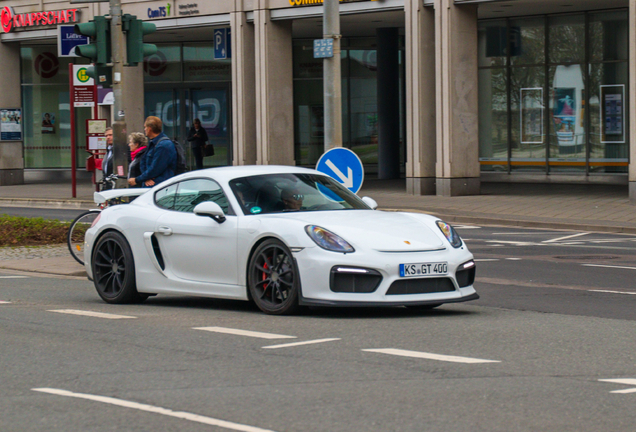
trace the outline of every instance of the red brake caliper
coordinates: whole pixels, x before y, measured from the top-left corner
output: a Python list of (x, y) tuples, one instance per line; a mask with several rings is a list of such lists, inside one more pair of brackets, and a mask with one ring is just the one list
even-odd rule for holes
[[(262, 280), (266, 280), (267, 279), (267, 275), (266, 272), (263, 271), (262, 276)], [(268, 283), (263, 285), (263, 291), (264, 293), (267, 289), (269, 284)], [(263, 264), (263, 268), (265, 269), (268, 269), (268, 266), (266, 262)]]

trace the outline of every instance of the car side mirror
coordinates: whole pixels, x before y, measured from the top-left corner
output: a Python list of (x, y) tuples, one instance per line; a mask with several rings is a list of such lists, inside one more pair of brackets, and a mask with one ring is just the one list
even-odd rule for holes
[(367, 196), (363, 197), (362, 196), (362, 201), (374, 210), (375, 210), (379, 207), (378, 206), (377, 202), (373, 199)]
[(211, 201), (207, 201), (199, 204), (195, 206), (193, 212), (198, 216), (205, 216), (209, 217), (213, 219), (219, 223), (223, 223), (226, 219), (225, 215), (223, 211), (220, 206), (216, 203)]

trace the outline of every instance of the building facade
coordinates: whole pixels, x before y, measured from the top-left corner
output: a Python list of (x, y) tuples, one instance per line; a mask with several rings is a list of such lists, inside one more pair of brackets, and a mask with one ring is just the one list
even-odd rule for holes
[[(604, 183), (629, 184), (630, 198), (636, 202), (636, 145), (630, 141), (636, 122), (630, 109), (634, 94), (636, 0), (526, 0), (504, 1), (472, 0), (341, 0), (341, 36), (343, 145), (355, 151), (364, 163), (366, 172), (384, 179), (404, 177), (410, 194), (477, 195), (482, 181)], [(129, 132), (142, 130), (144, 116), (155, 115), (163, 120), (166, 133), (184, 143), (192, 120), (199, 117), (217, 151), (206, 165), (276, 164), (314, 166), (324, 149), (323, 60), (313, 58), (313, 40), (322, 38), (322, 0), (292, 0), (122, 1), (122, 11), (155, 23), (159, 31), (145, 38), (160, 50), (137, 67), (125, 68), (123, 99)], [(0, 149), (0, 184), (20, 184), (30, 171), (66, 172), (71, 168), (70, 128), (77, 130), (77, 167), (85, 165), (85, 120), (96, 115), (90, 108), (75, 108), (75, 125), (71, 125), (68, 65), (86, 63), (82, 58), (58, 56), (57, 25), (83, 22), (108, 13), (108, 3), (75, 4), (45, 0), (0, 0), (1, 23), (0, 46), (0, 109), (2, 114)], [(110, 96), (104, 93), (96, 116), (111, 119)]]

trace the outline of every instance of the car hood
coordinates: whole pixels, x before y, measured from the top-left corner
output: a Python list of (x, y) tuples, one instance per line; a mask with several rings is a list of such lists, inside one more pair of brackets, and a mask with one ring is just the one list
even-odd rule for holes
[(441, 236), (434, 232), (435, 227), (416, 216), (407, 213), (359, 210), (334, 211), (297, 213), (285, 214), (287, 218), (303, 222), (309, 225), (318, 225), (340, 236), (348, 242), (355, 248), (370, 249), (387, 252), (408, 252), (442, 250), (446, 247)]

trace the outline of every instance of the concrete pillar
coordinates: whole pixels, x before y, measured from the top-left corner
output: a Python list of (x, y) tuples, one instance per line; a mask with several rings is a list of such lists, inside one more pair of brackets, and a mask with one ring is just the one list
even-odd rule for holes
[(292, 36), (292, 21), (270, 21), (270, 11), (266, 8), (267, 0), (258, 0), (254, 13), (255, 30), (256, 74), (256, 156), (257, 164), (270, 165), (270, 164), (295, 165), (294, 154), (293, 91)]
[(243, 0), (235, 0), (235, 12), (231, 13), (232, 45), (232, 97), (233, 141), (233, 165), (247, 165), (256, 163), (256, 109), (254, 25), (246, 22), (246, 15), (243, 8)]
[(451, 0), (435, 0), (436, 64), (437, 147), (436, 186), (437, 195), (446, 196), (474, 195), (480, 193), (480, 170), (478, 158), (478, 60), (477, 5), (473, 4), (458, 6)]
[(125, 107), (125, 118), (127, 129), (127, 135), (133, 132), (144, 132), (144, 106), (145, 100), (143, 63), (139, 63), (136, 67), (123, 67), (122, 107)]
[[(20, 59), (20, 48), (19, 44), (0, 43), (0, 78), (0, 108), (22, 108), (21, 93), (21, 79), (19, 71)], [(24, 183), (24, 174), (23, 141), (0, 141), (0, 186), (22, 184)], [(24, 125), (24, 112), (22, 112), (23, 120)]]
[(435, 76), (435, 10), (431, 7), (424, 7), (421, 0), (405, 0), (406, 54), (406, 162), (406, 179), (407, 193), (415, 195), (435, 195), (436, 159), (436, 111), (435, 99), (436, 95)]
[(629, 102), (627, 105), (629, 108), (629, 126), (630, 130), (629, 139), (629, 182), (629, 195), (630, 203), (636, 204), (636, 0), (629, 0), (629, 80)]
[(377, 70), (378, 126), (378, 179), (396, 179), (400, 177), (400, 162), (399, 158), (400, 148), (400, 88), (399, 84), (400, 78), (399, 55), (399, 28), (378, 28), (376, 32), (377, 38)]

